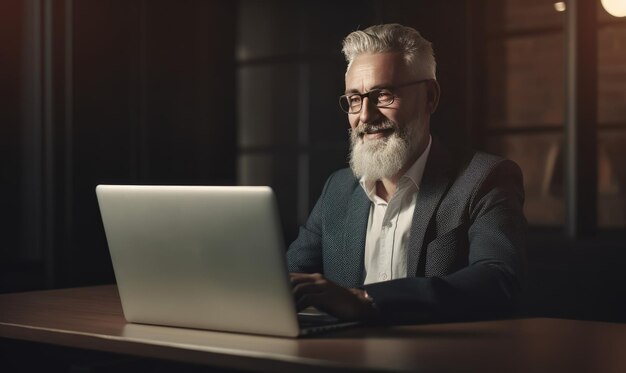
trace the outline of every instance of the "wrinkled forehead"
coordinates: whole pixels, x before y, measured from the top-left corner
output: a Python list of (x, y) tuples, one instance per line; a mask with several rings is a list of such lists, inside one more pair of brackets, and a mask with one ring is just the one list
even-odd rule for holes
[(388, 87), (405, 81), (412, 77), (410, 69), (403, 57), (401, 53), (388, 52), (387, 53), (363, 54), (355, 57), (345, 75), (346, 93), (351, 92), (365, 92), (372, 89)]

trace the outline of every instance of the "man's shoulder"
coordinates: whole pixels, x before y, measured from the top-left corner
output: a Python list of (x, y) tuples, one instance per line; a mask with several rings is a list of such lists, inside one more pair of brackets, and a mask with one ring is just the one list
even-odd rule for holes
[(359, 181), (348, 167), (333, 172), (328, 178), (318, 201), (321, 211), (325, 211), (333, 214), (340, 213), (346, 210), (348, 205), (356, 200), (367, 200), (365, 193), (360, 185)]
[(360, 187), (359, 181), (354, 175), (350, 168), (344, 168), (333, 172), (328, 178), (324, 190), (325, 194), (331, 193), (332, 194), (350, 194), (356, 187)]
[(468, 165), (468, 171), (472, 171), (484, 173), (503, 172), (515, 172), (513, 173), (521, 172), (520, 167), (512, 160), (501, 156), (479, 151), (475, 151)]
[(520, 170), (519, 166), (513, 161), (504, 157), (486, 152), (470, 149), (466, 149), (457, 153), (453, 156), (457, 177), (466, 176), (473, 176), (478, 178), (497, 171), (506, 170), (516, 173)]
[(467, 166), (467, 170), (489, 170), (497, 167), (502, 164), (515, 163), (508, 159), (501, 156), (480, 151), (474, 151), (471, 153), (471, 157), (468, 157)]
[(522, 175), (521, 170), (515, 162), (504, 157), (477, 150), (466, 148), (457, 149), (451, 148), (440, 142), (431, 150), (432, 158), (427, 165), (430, 180), (436, 180), (439, 175), (446, 174), (450, 184), (449, 195), (471, 194), (483, 185), (491, 185), (493, 181), (500, 183), (509, 181), (518, 184), (522, 184)]
[(521, 168), (513, 161), (501, 156), (474, 150), (467, 150), (462, 153), (458, 153), (451, 171), (450, 178), (450, 187), (448, 192), (448, 196), (475, 198), (469, 196), (474, 196), (490, 190), (494, 188), (503, 188), (514, 190), (519, 190), (522, 194), (523, 186), (523, 178)]

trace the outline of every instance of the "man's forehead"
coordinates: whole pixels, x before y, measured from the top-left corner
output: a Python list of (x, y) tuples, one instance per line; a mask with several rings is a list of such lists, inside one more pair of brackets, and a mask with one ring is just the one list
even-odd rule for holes
[(362, 91), (392, 85), (404, 80), (406, 76), (409, 72), (401, 54), (393, 52), (385, 52), (387, 53), (365, 54), (357, 56), (353, 61), (345, 76), (346, 92)]

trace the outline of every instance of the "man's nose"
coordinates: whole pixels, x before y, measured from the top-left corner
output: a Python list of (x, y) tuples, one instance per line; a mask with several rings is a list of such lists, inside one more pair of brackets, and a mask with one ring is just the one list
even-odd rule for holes
[(374, 103), (368, 97), (364, 97), (362, 103), (362, 105), (359, 118), (361, 123), (367, 123), (371, 122), (376, 119), (380, 112)]

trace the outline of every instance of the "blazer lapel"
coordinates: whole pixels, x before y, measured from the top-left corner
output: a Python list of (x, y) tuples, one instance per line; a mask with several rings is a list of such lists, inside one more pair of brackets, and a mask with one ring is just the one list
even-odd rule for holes
[(417, 273), (420, 262), (424, 260), (423, 255), (423, 247), (425, 235), (439, 202), (448, 189), (450, 181), (450, 177), (449, 173), (451, 164), (451, 157), (447, 150), (433, 137), (431, 149), (417, 197), (409, 241), (407, 276), (422, 276), (424, 273)]
[(370, 201), (363, 190), (358, 183), (352, 193), (348, 206), (346, 217), (344, 235), (344, 242), (345, 254), (343, 263), (344, 267), (345, 283), (353, 287), (361, 286), (364, 280), (363, 275), (365, 241), (370, 207)]

